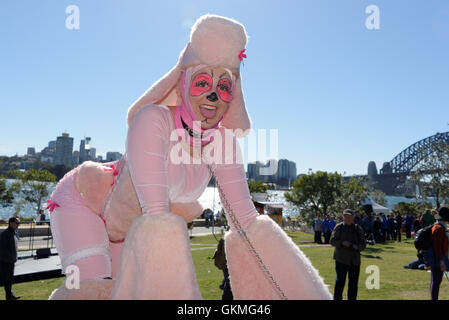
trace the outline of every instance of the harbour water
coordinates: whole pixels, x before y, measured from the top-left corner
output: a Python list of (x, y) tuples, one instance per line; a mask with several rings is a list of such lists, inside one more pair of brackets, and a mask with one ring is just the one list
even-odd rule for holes
[[(209, 208), (216, 212), (222, 209), (220, 198), (217, 189), (209, 186), (198, 200), (204, 208)], [(410, 203), (417, 200), (404, 197), (392, 196), (386, 196), (387, 208), (392, 209), (397, 203), (402, 202)], [(288, 204), (284, 196), (286, 191), (280, 191), (268, 190), (269, 201), (278, 202), (283, 202)], [(20, 216), (25, 217), (36, 217), (36, 208), (28, 203), (21, 208)], [(0, 219), (6, 219), (10, 217), (14, 214), (15, 210), (14, 206), (4, 207), (0, 207)], [(284, 215), (293, 217), (299, 215), (299, 210), (293, 206), (290, 208), (284, 209)], [(7, 180), (7, 185), (11, 184), (14, 180)], [(431, 199), (427, 201), (434, 203), (435, 202)], [(47, 199), (44, 199), (44, 206), (45, 208), (45, 203)], [(50, 193), (52, 192), (55, 186), (53, 186)], [(46, 211), (46, 214), (48, 218), (48, 212)]]

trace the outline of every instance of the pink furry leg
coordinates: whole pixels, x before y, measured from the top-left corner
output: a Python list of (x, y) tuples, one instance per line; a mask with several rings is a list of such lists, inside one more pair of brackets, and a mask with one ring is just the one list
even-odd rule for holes
[(57, 289), (53, 291), (48, 300), (110, 300), (113, 287), (114, 283), (114, 280), (96, 279), (89, 279), (80, 282), (79, 289), (67, 289), (65, 282)]
[(176, 300), (181, 299), (188, 300), (201, 299), (201, 294), (196, 279), (186, 224), (183, 218), (171, 213), (165, 213), (151, 215), (147, 214), (135, 219), (127, 235), (123, 249), (115, 286), (112, 295), (112, 299), (172, 299)]
[(119, 242), (115, 243), (113, 242), (109, 242), (111, 258), (111, 275), (112, 279), (115, 279), (117, 275), (120, 262), (120, 258), (122, 249), (124, 244), (124, 242)]
[[(309, 260), (278, 225), (268, 216), (258, 216), (251, 222), (246, 231), (247, 236), (277, 283), (288, 299), (308, 299), (319, 300), (332, 298), (327, 287)], [(231, 288), (235, 299), (247, 300), (270, 299), (280, 299), (270, 280), (261, 268), (258, 262), (251, 252), (243, 237), (232, 231), (225, 235), (226, 257), (230, 274)]]

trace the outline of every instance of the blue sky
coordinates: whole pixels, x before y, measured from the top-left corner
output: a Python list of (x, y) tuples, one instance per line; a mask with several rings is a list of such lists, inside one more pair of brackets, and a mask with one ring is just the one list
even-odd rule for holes
[[(244, 24), (250, 37), (246, 52), (248, 57), (241, 69), (246, 102), (255, 129), (279, 129), (279, 158), (287, 158), (297, 163), (298, 173), (307, 172), (308, 168), (351, 174), (365, 173), (370, 160), (376, 161), (378, 168), (412, 143), (435, 133), (448, 131), (449, 111), (449, 1), (333, 0), (275, 1), (145, 1), (141, 0), (125, 1), (39, 1), (3, 0), (0, 4), (0, 155), (24, 154), (30, 145), (39, 151), (64, 131), (75, 137), (75, 150), (84, 136), (90, 136), (98, 154), (114, 151), (124, 152), (126, 133), (126, 112), (130, 104), (176, 63), (180, 52), (189, 39), (190, 25), (202, 14), (213, 13), (234, 18)], [(69, 30), (65, 27), (66, 7), (73, 4), (80, 8), (80, 30)], [(367, 5), (377, 5), (380, 11), (380, 30), (368, 30), (365, 26)]]

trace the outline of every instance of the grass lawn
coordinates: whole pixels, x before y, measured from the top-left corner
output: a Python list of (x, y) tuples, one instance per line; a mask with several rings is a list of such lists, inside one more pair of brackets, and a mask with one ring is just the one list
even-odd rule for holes
[[(400, 243), (392, 242), (370, 246), (362, 253), (362, 262), (359, 283), (359, 299), (373, 300), (380, 299), (394, 300), (413, 299), (430, 299), (429, 291), (430, 273), (425, 271), (404, 269), (403, 266), (416, 258), (416, 251), (411, 240)], [(192, 237), (191, 240), (192, 254), (196, 270), (198, 283), (204, 299), (209, 300), (221, 299), (222, 291), (218, 288), (223, 276), (221, 271), (215, 267), (212, 259), (215, 249), (210, 247), (215, 247), (217, 242), (213, 235)], [(325, 246), (308, 246), (299, 248), (309, 257), (313, 264), (319, 271), (325, 282), (333, 293), (335, 277), (334, 262), (332, 258), (333, 248)], [(35, 281), (26, 283), (14, 284), (13, 289), (16, 295), (20, 295), (24, 299), (47, 299), (50, 293), (62, 284), (63, 278)], [(368, 265), (374, 265), (379, 268), (380, 276), (380, 289), (366, 289), (365, 282), (369, 275), (365, 272)], [(313, 245), (313, 235), (297, 231), (293, 232), (287, 231), (288, 235), (299, 245)], [(440, 299), (449, 299), (449, 283), (444, 277), (440, 291)], [(3, 291), (0, 295), (0, 299), (4, 299)], [(217, 235), (218, 240), (222, 235)], [(346, 287), (344, 295), (346, 297)]]

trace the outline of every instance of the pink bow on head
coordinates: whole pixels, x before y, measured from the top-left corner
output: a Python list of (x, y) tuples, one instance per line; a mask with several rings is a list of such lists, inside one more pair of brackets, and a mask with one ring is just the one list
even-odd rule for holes
[[(111, 165), (110, 168), (105, 168), (104, 171), (106, 172), (113, 171), (113, 177), (117, 176), (119, 173), (119, 171), (117, 170), (115, 165)], [(114, 185), (115, 179), (114, 179), (111, 185), (112, 186)]]
[(47, 200), (48, 206), (47, 205), (46, 210), (49, 210), (50, 213), (54, 211), (53, 210), (57, 207), (60, 207), (57, 203), (52, 200)]
[(241, 50), (238, 56), (239, 60), (241, 61), (244, 59), (242, 58), (247, 58), (247, 55), (243, 53), (247, 50), (246, 49), (242, 49), (244, 50)]

